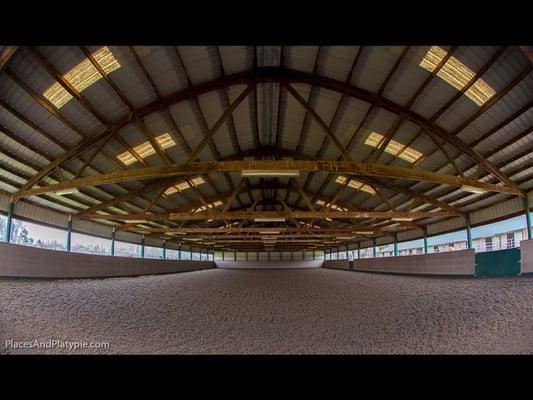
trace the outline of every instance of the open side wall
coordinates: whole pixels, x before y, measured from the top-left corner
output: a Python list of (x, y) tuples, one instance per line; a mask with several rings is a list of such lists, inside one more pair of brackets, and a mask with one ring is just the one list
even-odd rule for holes
[(58, 251), (4, 243), (0, 242), (0, 276), (13, 277), (58, 278), (85, 278), (131, 276), (183, 272), (214, 268), (214, 263), (210, 261), (168, 260), (95, 255)]

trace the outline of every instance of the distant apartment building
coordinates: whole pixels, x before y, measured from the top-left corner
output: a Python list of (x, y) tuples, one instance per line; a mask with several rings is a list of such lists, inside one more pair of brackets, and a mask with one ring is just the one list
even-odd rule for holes
[[(490, 236), (484, 236), (473, 239), (472, 244), (476, 252), (484, 252), (500, 250), (519, 247), (521, 241), (527, 238), (527, 228), (514, 230), (514, 231), (498, 233)], [(457, 240), (452, 242), (433, 244), (428, 245), (428, 249), (429, 253), (435, 253), (462, 250), (467, 249), (467, 240)], [(357, 259), (357, 250), (337, 251), (326, 255), (326, 259)], [(386, 246), (377, 246), (376, 251), (376, 257), (390, 257), (394, 256), (393, 244)], [(423, 245), (421, 246), (398, 250), (398, 255), (402, 256), (417, 255), (424, 254), (424, 250)], [(373, 258), (373, 248), (363, 248), (359, 250), (359, 258)]]

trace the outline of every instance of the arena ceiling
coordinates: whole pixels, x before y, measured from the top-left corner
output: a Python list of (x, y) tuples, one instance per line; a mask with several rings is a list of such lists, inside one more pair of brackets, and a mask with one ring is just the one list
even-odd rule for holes
[(95, 220), (121, 231), (130, 231), (170, 241), (216, 249), (255, 250), (305, 250), (344, 246), (364, 239), (415, 229), (446, 218), (463, 216), (514, 197), (525, 198), (533, 183), (533, 89), (531, 49), (518, 47), (424, 46), (171, 46), (6, 47), (0, 49), (0, 190), (17, 201), (26, 201), (83, 219)]

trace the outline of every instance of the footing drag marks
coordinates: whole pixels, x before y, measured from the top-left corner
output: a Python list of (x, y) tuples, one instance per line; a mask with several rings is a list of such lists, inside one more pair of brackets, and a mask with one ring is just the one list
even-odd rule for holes
[[(322, 269), (277, 270), (230, 270), (215, 269), (177, 274), (91, 280), (34, 280), (0, 279), (0, 308), (3, 314), (0, 329), (0, 353), (110, 353), (213, 354), (346, 353), (353, 354), (532, 353), (533, 277), (493, 278), (455, 278), (376, 274)], [(25, 341), (51, 339), (70, 341), (109, 342), (108, 349), (23, 349), (5, 348), (6, 340)]]

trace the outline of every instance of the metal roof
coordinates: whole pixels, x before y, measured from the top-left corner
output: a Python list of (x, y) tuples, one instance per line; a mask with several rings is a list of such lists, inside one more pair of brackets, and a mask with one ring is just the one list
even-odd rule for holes
[[(80, 143), (116, 126), (117, 130), (101, 145), (89, 146), (45, 174), (46, 179), (33, 182), (41, 186), (72, 180), (83, 167), (82, 177), (187, 162), (189, 155), (251, 83), (254, 88), (220, 125), (209, 142), (198, 152), (198, 160), (281, 159), (342, 160), (343, 154), (326, 133), (320, 119), (354, 162), (374, 163), (395, 169), (407, 168), (464, 177), (491, 184), (508, 185), (500, 179), (503, 174), (524, 193), (532, 188), (533, 120), (533, 78), (531, 62), (519, 47), (475, 46), (441, 47), (476, 75), (473, 81), (481, 79), (495, 91), (494, 98), (479, 106), (445, 80), (419, 65), (432, 46), (108, 46), (120, 67), (97, 80), (58, 109), (44, 97), (44, 92), (101, 46), (42, 46), (34, 48), (20, 47), (3, 67), (0, 77), (0, 189), (14, 194), (41, 170)], [(298, 180), (280, 177), (276, 179), (248, 178), (228, 210), (245, 210), (257, 200), (258, 210), (308, 209), (306, 198), (295, 188), (299, 184), (317, 209), (316, 200), (323, 197), (362, 211), (422, 211), (441, 210), (436, 200), (453, 206), (459, 213), (470, 213), (513, 198), (520, 193), (469, 193), (448, 184), (391, 177), (352, 176), (378, 190), (374, 195), (335, 182), (336, 174), (302, 171)], [(101, 209), (113, 215), (118, 209), (126, 213), (168, 213), (208, 204), (211, 199), (226, 201), (242, 179), (238, 172), (200, 172), (205, 184), (164, 196), (160, 189), (126, 196), (164, 178), (110, 182), (84, 187), (79, 192), (60, 196), (49, 193), (30, 197), (33, 202), (74, 215), (122, 195), (126, 199)], [(138, 146), (150, 146), (150, 139), (169, 132), (175, 145), (124, 166), (117, 156)], [(315, 221), (320, 227), (393, 226), (392, 221), (373, 218), (328, 220), (321, 218)], [(424, 155), (414, 163), (399, 158), (392, 145), (407, 147)], [(383, 136), (392, 147), (379, 149), (365, 143), (373, 131)], [(186, 221), (184, 227), (224, 227), (226, 221)], [(402, 224), (408, 230), (451, 217), (416, 218), (415, 224)], [(491, 171), (472, 155), (472, 151), (499, 170)], [(462, 142), (468, 150), (442, 138), (444, 134)], [(167, 220), (168, 228), (180, 226), (181, 222)], [(287, 83), (303, 100), (297, 100), (288, 90)], [(304, 100), (319, 119), (301, 105)], [(261, 74), (271, 74), (275, 78), (261, 79)], [(154, 221), (147, 226), (162, 226)], [(250, 220), (242, 226), (255, 225)]]

